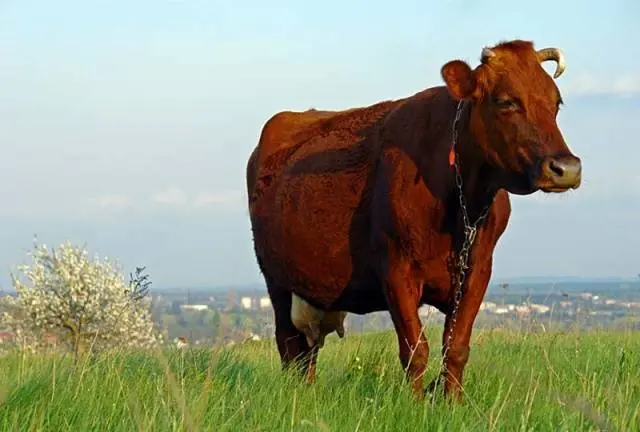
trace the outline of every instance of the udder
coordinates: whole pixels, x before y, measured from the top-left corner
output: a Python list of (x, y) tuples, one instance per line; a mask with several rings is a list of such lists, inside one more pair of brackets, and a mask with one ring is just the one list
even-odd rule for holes
[(308, 345), (313, 346), (317, 345), (321, 348), (324, 344), (325, 336), (335, 331), (341, 339), (345, 333), (344, 326), (344, 321), (348, 312), (338, 311), (323, 311), (311, 305), (295, 294), (292, 294), (291, 318), (294, 325), (297, 329), (305, 335)]

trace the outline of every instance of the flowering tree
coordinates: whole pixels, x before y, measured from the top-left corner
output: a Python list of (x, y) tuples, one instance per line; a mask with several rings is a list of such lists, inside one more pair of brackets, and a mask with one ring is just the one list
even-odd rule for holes
[(35, 247), (32, 253), (33, 263), (17, 267), (26, 281), (12, 274), (13, 285), (17, 293), (16, 297), (7, 297), (2, 321), (15, 332), (17, 341), (22, 347), (34, 350), (42, 347), (46, 340), (45, 336), (53, 336), (77, 356), (89, 350), (100, 351), (123, 347), (138, 348), (153, 348), (159, 344), (161, 337), (154, 329), (149, 310), (149, 301), (145, 297), (149, 283), (141, 273), (144, 268), (138, 268), (132, 281), (125, 283), (123, 275), (107, 258), (100, 260), (97, 256), (91, 261), (86, 250), (65, 242), (56, 249), (48, 250), (45, 245)]

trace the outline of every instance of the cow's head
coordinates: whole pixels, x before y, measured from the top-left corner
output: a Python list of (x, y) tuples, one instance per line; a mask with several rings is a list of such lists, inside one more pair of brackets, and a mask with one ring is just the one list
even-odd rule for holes
[(552, 60), (557, 63), (554, 79), (561, 75), (565, 67), (563, 53), (557, 48), (547, 48), (536, 51), (531, 42), (517, 40), (500, 44), (482, 51), (481, 63), (474, 71), (464, 61), (452, 60), (442, 67), (441, 73), (450, 93), (455, 99), (469, 101), (472, 106), (470, 114), (469, 127), (486, 162), (495, 168), (502, 187), (513, 193), (528, 194), (540, 190), (547, 192), (562, 192), (579, 187), (581, 182), (581, 162), (568, 148), (558, 127), (556, 119), (562, 100), (560, 93), (553, 79), (541, 66), (542, 61)]

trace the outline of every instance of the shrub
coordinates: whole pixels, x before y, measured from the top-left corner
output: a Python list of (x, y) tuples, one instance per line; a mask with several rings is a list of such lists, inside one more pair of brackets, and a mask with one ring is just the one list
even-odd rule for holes
[(24, 278), (12, 274), (12, 282), (17, 293), (16, 297), (5, 296), (5, 311), (2, 318), (4, 323), (15, 333), (17, 345), (21, 348), (35, 351), (49, 346), (53, 338), (57, 346), (72, 352), (75, 357), (89, 351), (102, 351), (117, 348), (155, 348), (161, 341), (161, 336), (155, 331), (149, 309), (149, 300), (145, 298), (149, 283), (146, 275), (141, 275), (142, 268), (136, 269), (136, 277), (126, 284), (122, 272), (106, 257), (102, 260), (96, 255), (94, 259), (90, 259), (87, 250), (66, 242), (49, 251), (45, 245), (36, 245), (30, 254), (33, 260), (32, 264), (16, 267)]

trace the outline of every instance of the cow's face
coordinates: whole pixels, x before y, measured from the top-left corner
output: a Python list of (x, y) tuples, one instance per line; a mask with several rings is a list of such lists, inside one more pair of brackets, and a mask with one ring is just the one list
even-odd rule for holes
[(556, 78), (564, 71), (564, 57), (558, 49), (545, 49), (536, 52), (530, 42), (514, 41), (501, 44), (482, 52), (481, 64), (474, 70), (461, 60), (454, 60), (444, 65), (441, 72), (451, 95), (458, 100), (465, 99), (472, 103), (470, 118), (470, 129), (486, 162), (495, 168), (502, 187), (513, 193), (528, 194), (540, 190), (547, 192), (562, 192), (579, 187), (581, 182), (581, 162), (568, 148), (558, 127), (556, 119), (562, 101), (560, 93), (554, 81), (541, 66), (542, 61), (551, 60), (557, 61)]

